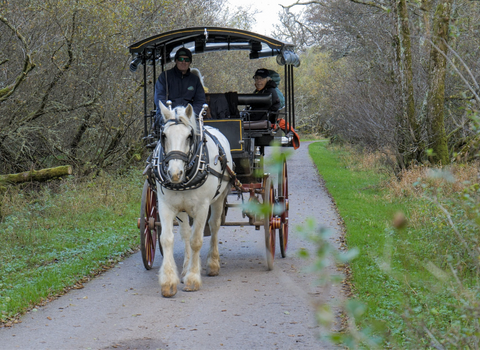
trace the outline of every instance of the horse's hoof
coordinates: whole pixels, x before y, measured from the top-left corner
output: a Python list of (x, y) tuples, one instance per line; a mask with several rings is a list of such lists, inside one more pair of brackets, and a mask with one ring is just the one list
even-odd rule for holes
[(213, 269), (207, 269), (207, 275), (210, 276), (218, 276), (219, 274), (219, 269), (217, 268)]
[(208, 276), (218, 276), (219, 274), (220, 269), (220, 265), (218, 262), (214, 262), (212, 261), (207, 263), (207, 270), (206, 272)]
[(197, 291), (200, 289), (201, 283), (198, 281), (188, 281), (190, 282), (185, 282), (185, 284), (183, 290), (183, 291), (188, 292), (192, 292)]
[(177, 293), (177, 289), (176, 285), (172, 285), (165, 285), (161, 287), (162, 296), (165, 297), (172, 297)]

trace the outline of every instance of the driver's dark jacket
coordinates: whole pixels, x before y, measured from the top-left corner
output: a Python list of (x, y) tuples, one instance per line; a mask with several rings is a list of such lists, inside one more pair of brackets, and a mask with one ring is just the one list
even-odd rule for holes
[[(272, 94), (272, 104), (253, 104), (249, 106), (253, 110), (265, 110), (269, 112), (269, 120), (274, 124), (277, 114), (276, 112), (280, 109), (281, 103), (276, 91), (276, 84), (273, 80), (268, 80), (263, 90), (258, 91), (256, 90), (253, 92), (256, 94)], [(267, 120), (267, 112), (250, 112), (250, 121)]]
[[(160, 115), (159, 100), (165, 105), (167, 100), (172, 100), (172, 108), (179, 106), (187, 106), (190, 102), (197, 116), (200, 112), (204, 103), (206, 103), (205, 92), (199, 77), (191, 73), (189, 69), (185, 75), (175, 66), (166, 72), (161, 73), (155, 85), (155, 93), (154, 97), (157, 110), (157, 115)], [(168, 97), (165, 81), (168, 80)]]

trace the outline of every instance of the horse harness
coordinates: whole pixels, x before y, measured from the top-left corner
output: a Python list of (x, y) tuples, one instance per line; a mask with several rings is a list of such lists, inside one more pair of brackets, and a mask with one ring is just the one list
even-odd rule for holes
[[(217, 138), (205, 129), (200, 135), (196, 135), (192, 127), (190, 138), (191, 139), (189, 153), (178, 151), (171, 151), (165, 154), (164, 134), (164, 130), (172, 124), (182, 124), (177, 118), (168, 120), (161, 128), (161, 137), (152, 155), (151, 165), (155, 177), (162, 187), (170, 190), (181, 191), (196, 189), (204, 184), (209, 174), (213, 175), (219, 179), (217, 190), (213, 198), (219, 194), (222, 181), (230, 181), (231, 177), (224, 175), (228, 167), (228, 174), (232, 173), (227, 164), (227, 160), (224, 148), (220, 143)], [(177, 184), (171, 182), (167, 174), (168, 162), (175, 159), (179, 159), (185, 162), (186, 174), (184, 182)], [(206, 145), (207, 140), (206, 135), (210, 137), (218, 148), (218, 153), (215, 157), (214, 164), (216, 165), (220, 160), (221, 168), (221, 173), (210, 167), (208, 148)]]

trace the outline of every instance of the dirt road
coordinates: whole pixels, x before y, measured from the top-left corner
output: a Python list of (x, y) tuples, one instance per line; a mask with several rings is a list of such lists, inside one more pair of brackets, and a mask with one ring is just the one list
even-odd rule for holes
[[(182, 292), (181, 287), (175, 297), (168, 299), (161, 297), (157, 274), (161, 259), (158, 253), (155, 269), (148, 271), (144, 269), (139, 252), (85, 285), (84, 289), (74, 290), (52, 302), (25, 315), (20, 323), (11, 328), (0, 328), (0, 349), (210, 349), (330, 349), (335, 347), (318, 338), (323, 331), (315, 323), (314, 308), (316, 303), (335, 301), (342, 297), (340, 286), (316, 287), (314, 275), (305, 271), (311, 262), (297, 257), (299, 248), (309, 248), (311, 244), (301, 238), (293, 229), (310, 217), (315, 217), (318, 223), (333, 228), (336, 233), (331, 242), (336, 244), (340, 235), (337, 214), (308, 155), (308, 146), (305, 142), (288, 161), (290, 203), (290, 232), (288, 256), (282, 260), (277, 246), (274, 271), (266, 271), (264, 229), (257, 231), (251, 227), (222, 227), (219, 236), (222, 268), (218, 277), (202, 275), (203, 285), (200, 291), (192, 293)], [(175, 258), (180, 269), (184, 249), (177, 235), (175, 245)], [(206, 236), (201, 256), (204, 266), (209, 242)], [(132, 227), (136, 223), (132, 217)]]

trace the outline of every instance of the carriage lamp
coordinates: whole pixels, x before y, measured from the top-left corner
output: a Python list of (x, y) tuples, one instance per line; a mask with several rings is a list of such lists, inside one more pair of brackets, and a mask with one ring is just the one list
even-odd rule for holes
[(131, 72), (135, 72), (137, 69), (139, 64), (142, 63), (142, 58), (138, 56), (130, 63), (130, 70)]
[(282, 65), (282, 66), (286, 64), (288, 65), (292, 65), (295, 67), (299, 67), (300, 65), (300, 61), (298, 55), (296, 54), (292, 51), (282, 51), (281, 53), (277, 55), (276, 60), (277, 64)]

